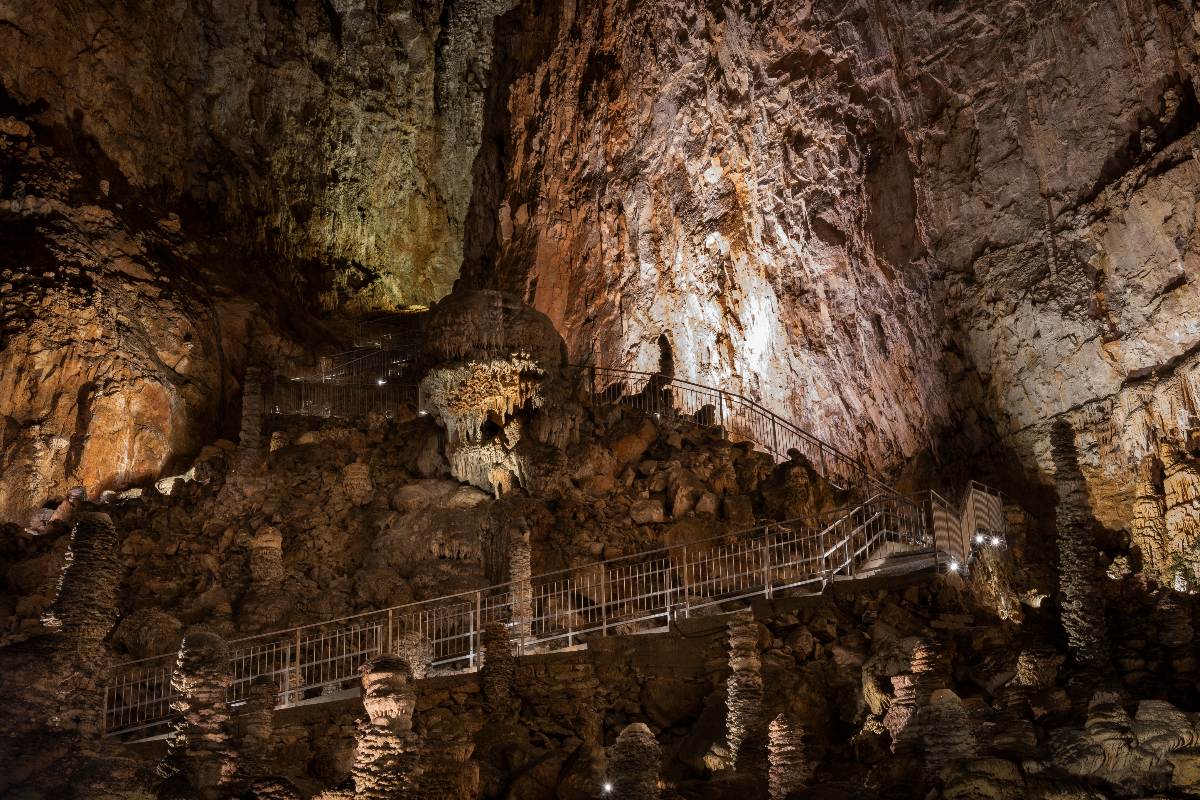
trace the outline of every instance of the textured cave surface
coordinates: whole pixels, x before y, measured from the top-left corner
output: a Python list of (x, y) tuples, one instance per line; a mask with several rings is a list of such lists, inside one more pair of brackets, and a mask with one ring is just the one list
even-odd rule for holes
[[(674, 800), (1184, 797), (1200, 793), (1200, 275), (1200, 10), (1192, 0), (726, 0), (227, 0), (223, 1), (16, 0), (0, 5), (0, 724), (0, 797), (489, 798), (584, 800), (610, 782), (626, 795)], [(637, 399), (672, 395), (671, 377), (745, 395), (855, 458), (892, 488), (957, 493), (970, 477), (1001, 487), (1006, 539), (959, 568), (881, 579), (677, 619), (648, 637), (634, 627), (562, 652), (522, 654), (535, 612), (575, 621), (605, 595), (597, 582), (554, 604), (536, 594), (532, 574), (608, 575), (596, 562), (659, 550), (721, 553), (713, 537), (847, 508), (855, 488), (827, 483), (815, 458), (773, 458), (703, 421), (714, 409), (641, 413)], [(406, 633), (341, 683), (289, 691), (304, 670), (286, 665), (230, 704), (229, 654), (243, 638), (508, 583), (515, 617), (471, 630), (473, 672), (446, 674), (429, 639)], [(113, 665), (156, 656), (181, 691), (169, 744), (101, 737), (101, 695)], [(275, 414), (278, 387), (356, 402), (394, 390), (387, 412)], [(665, 373), (619, 404), (600, 404), (587, 365)], [(343, 380), (326, 367), (365, 360), (388, 368)]]

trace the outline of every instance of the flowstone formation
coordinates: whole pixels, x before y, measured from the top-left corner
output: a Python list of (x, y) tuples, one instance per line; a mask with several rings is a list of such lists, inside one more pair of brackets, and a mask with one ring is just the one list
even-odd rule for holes
[(424, 405), (447, 431), (446, 453), (453, 476), (500, 496), (519, 486), (529, 488), (535, 477), (534, 459), (542, 446), (561, 449), (577, 439), (581, 411), (574, 399), (567, 369), (565, 344), (546, 316), (523, 304), (517, 297), (493, 291), (456, 292), (432, 308), (426, 323), (427, 357), (432, 365), (420, 383)]

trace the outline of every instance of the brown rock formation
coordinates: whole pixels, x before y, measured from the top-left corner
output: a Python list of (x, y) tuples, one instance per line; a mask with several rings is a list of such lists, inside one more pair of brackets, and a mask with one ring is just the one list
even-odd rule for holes
[(1161, 464), (1154, 456), (1147, 455), (1139, 463), (1132, 510), (1131, 538), (1140, 553), (1144, 572), (1156, 579), (1169, 581), (1167, 574), (1167, 534), (1164, 516), (1165, 510), (1162, 491)]
[(196, 629), (184, 635), (171, 678), (171, 687), (176, 696), (170, 705), (176, 716), (168, 742), (168, 754), (159, 770), (173, 782), (181, 782), (201, 797), (215, 799), (224, 795), (235, 776), (236, 764), (231, 731), (231, 712), (226, 698), (233, 677), (228, 646), (219, 635)]
[(726, 736), (731, 761), (737, 770), (763, 775), (766, 767), (767, 722), (764, 716), (762, 662), (757, 648), (759, 627), (750, 614), (745, 613), (729, 623), (727, 629), (729, 666), (730, 672), (726, 682), (726, 701), (727, 705)]
[(494, 715), (498, 718), (515, 716), (518, 701), (513, 695), (513, 683), (516, 666), (510, 635), (506, 627), (500, 623), (492, 623), (485, 628), (483, 634), (484, 658), (481, 681), (483, 690), (484, 706), (490, 716)]
[(279, 687), (273, 680), (263, 677), (255, 680), (251, 686), (245, 704), (239, 713), (239, 726), (241, 730), (241, 737), (238, 747), (239, 771), (243, 780), (253, 781), (268, 776), (273, 744), (274, 715)]
[(74, 515), (69, 544), (56, 597), (46, 621), (49, 626), (58, 628), (61, 652), (68, 658), (77, 659), (81, 665), (90, 663), (94, 665), (103, 655), (101, 644), (115, 624), (119, 612), (117, 598), (124, 567), (116, 556), (117, 534), (111, 518), (105, 512), (81, 511)]
[(1055, 423), (1052, 440), (1056, 471), (1055, 477), (1059, 500), (1056, 512), (1062, 618), (1073, 658), (1081, 665), (1100, 667), (1107, 658), (1104, 614), (1104, 599), (1098, 588), (1096, 574), (1096, 552), (1085, 485), (1079, 470), (1074, 429), (1061, 419)]
[(386, 654), (372, 659), (362, 674), (363, 704), (368, 716), (359, 723), (354, 768), (355, 797), (367, 800), (390, 800), (416, 798), (413, 792), (419, 775), (419, 739), (413, 728), (413, 713), (417, 701), (406, 663), (394, 656)]
[(772, 800), (787, 800), (790, 794), (803, 788), (811, 776), (812, 768), (806, 759), (803, 738), (803, 730), (798, 723), (782, 712), (771, 721), (768, 732), (768, 775), (769, 795)]
[(1183, 590), (1200, 585), (1200, 470), (1194, 460), (1186, 456), (1171, 443), (1163, 443), (1160, 448), (1160, 457), (1163, 465), (1164, 519), (1166, 542), (1164, 558), (1167, 575), (1174, 589)]
[(622, 730), (611, 750), (609, 772), (612, 789), (612, 796), (626, 800), (657, 800), (660, 795), (659, 782), (660, 748), (651, 731), (644, 723), (632, 723)]

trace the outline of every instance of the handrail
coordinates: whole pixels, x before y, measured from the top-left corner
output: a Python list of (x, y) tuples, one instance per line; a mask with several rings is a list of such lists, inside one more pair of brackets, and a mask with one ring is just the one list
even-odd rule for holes
[[(767, 409), (757, 402), (738, 393), (667, 375), (615, 367), (572, 365), (577, 369), (588, 372), (592, 384), (590, 389), (594, 403), (610, 394), (613, 383), (597, 387), (597, 378), (608, 375), (632, 378), (642, 384), (639, 392), (615, 396), (610, 402), (630, 401), (636, 406), (646, 388), (652, 386), (659, 392), (674, 387), (695, 393), (713, 402), (700, 405), (691, 412), (695, 424), (720, 428), (757, 444), (778, 461), (788, 461), (788, 450), (796, 449), (780, 443), (780, 429), (797, 440), (796, 445), (803, 444), (816, 449), (815, 458), (807, 452), (809, 463), (825, 478), (839, 488), (848, 489), (860, 486), (862, 493), (894, 494), (894, 490), (871, 476), (865, 466), (860, 461), (795, 424)], [(735, 413), (739, 404), (749, 411), (754, 419), (738, 429)], [(644, 405), (657, 406), (657, 401), (652, 399)], [(727, 419), (726, 402), (730, 412)]]

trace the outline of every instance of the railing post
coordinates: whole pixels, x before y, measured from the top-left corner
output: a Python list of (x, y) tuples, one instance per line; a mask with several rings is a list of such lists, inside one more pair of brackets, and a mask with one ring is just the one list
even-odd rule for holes
[(781, 457), (783, 454), (779, 451), (778, 434), (778, 427), (776, 418), (774, 414), (770, 414), (773, 444), (773, 450), (777, 457)]
[(685, 544), (682, 548), (681, 562), (681, 580), (684, 597), (684, 614), (685, 618), (690, 617), (690, 578), (688, 572), (688, 551)]
[(602, 635), (607, 636), (608, 632), (607, 587), (607, 571), (605, 563), (600, 562), (600, 598), (602, 629)]
[(724, 415), (724, 393), (721, 391), (718, 392), (718, 421), (721, 431), (721, 439), (727, 439), (728, 435), (725, 428)]
[(475, 594), (475, 605), (473, 611), (470, 615), (470, 666), (474, 668), (477, 664), (478, 654), (482, 647), (481, 634), (484, 626), (482, 620), (481, 609), (482, 611), (482, 592), (478, 590)]
[(293, 689), (292, 694), (292, 704), (298, 701), (302, 691), (303, 681), (301, 653), (301, 636), (300, 631), (298, 628), (295, 633), (294, 642), (294, 670), (296, 678), (296, 685)]
[(393, 627), (393, 609), (389, 608), (387, 612), (387, 619), (386, 623), (385, 642), (384, 652), (391, 654), (393, 647), (393, 635), (392, 631)]
[(762, 560), (763, 558), (763, 571), (764, 595), (767, 599), (771, 599), (773, 595), (772, 587), (770, 545), (771, 527), (766, 527), (764, 531)]

